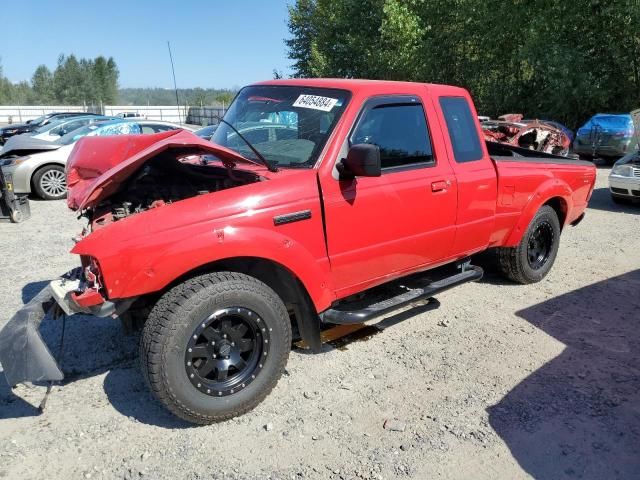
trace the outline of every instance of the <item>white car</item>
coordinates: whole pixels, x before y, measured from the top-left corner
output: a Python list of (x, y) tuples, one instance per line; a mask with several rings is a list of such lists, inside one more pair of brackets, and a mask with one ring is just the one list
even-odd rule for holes
[(634, 199), (640, 200), (640, 151), (635, 151), (623, 157), (615, 163), (609, 176), (609, 188), (614, 202), (619, 203), (627, 203)]
[(131, 134), (150, 134), (179, 129), (192, 130), (179, 125), (167, 122), (155, 121), (142, 121), (115, 120), (91, 124), (69, 133), (52, 142), (47, 142), (27, 137), (6, 146), (0, 150), (0, 161), (5, 160), (3, 172), (11, 171), (13, 179), (13, 189), (16, 194), (25, 194), (34, 193), (41, 198), (47, 200), (60, 199), (66, 197), (66, 186), (65, 167), (67, 160), (77, 141), (84, 136), (101, 136)]
[(137, 112), (121, 112), (116, 115), (116, 117), (128, 119), (146, 119), (146, 116)]

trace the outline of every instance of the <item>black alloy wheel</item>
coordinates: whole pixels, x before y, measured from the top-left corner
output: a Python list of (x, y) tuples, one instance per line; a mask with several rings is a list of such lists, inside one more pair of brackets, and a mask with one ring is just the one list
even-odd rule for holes
[(152, 308), (143, 329), (140, 346), (141, 369), (154, 396), (169, 410), (180, 418), (196, 424), (207, 424), (226, 420), (249, 411), (258, 405), (273, 389), (284, 371), (291, 347), (291, 319), (281, 298), (267, 285), (254, 277), (234, 272), (212, 272), (193, 277), (165, 292)]
[(528, 240), (527, 255), (529, 265), (533, 270), (538, 270), (544, 266), (550, 257), (554, 240), (554, 233), (553, 228), (549, 222), (544, 221), (539, 223), (531, 233)]
[(220, 309), (205, 319), (197, 326), (188, 343), (185, 354), (185, 363), (187, 374), (193, 386), (203, 393), (213, 396), (224, 396), (231, 395), (243, 389), (253, 381), (263, 368), (263, 360), (269, 354), (270, 329), (254, 311), (240, 306)]
[(510, 247), (498, 248), (497, 253), (499, 266), (505, 276), (513, 281), (523, 284), (529, 284), (539, 282), (548, 274), (554, 263), (559, 249), (559, 243), (561, 231), (561, 225), (557, 212), (549, 205), (543, 205), (532, 219), (517, 245)]

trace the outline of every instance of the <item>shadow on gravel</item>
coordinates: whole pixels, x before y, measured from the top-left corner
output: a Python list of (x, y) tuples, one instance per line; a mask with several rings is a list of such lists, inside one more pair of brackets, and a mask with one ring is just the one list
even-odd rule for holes
[(563, 352), (521, 382), (496, 405), (488, 409), (490, 424), (507, 445), (515, 458), (526, 472), (537, 479), (581, 478), (585, 479), (640, 478), (640, 314), (640, 269), (556, 297), (518, 312), (519, 316), (566, 345)]
[(190, 428), (195, 426), (174, 416), (165, 409), (151, 396), (136, 362), (133, 366), (110, 370), (104, 380), (104, 390), (112, 406), (122, 414), (143, 423), (169, 429)]
[[(167, 428), (178, 428), (191, 426), (175, 418), (156, 403), (149, 393), (140, 374), (137, 363), (138, 343), (138, 335), (125, 336), (119, 322), (111, 319), (77, 315), (67, 317), (64, 338), (64, 346), (60, 366), (66, 377), (60, 384), (63, 389), (72, 383), (106, 373), (104, 381), (104, 390), (113, 407), (123, 415), (134, 418), (141, 422)], [(39, 410), (12, 392), (3, 375), (0, 375), (0, 419), (26, 417), (40, 415)], [(50, 351), (57, 355), (62, 332), (62, 320), (54, 320), (47, 316), (41, 324), (40, 332)], [(28, 301), (42, 289), (47, 282), (34, 282), (23, 288), (23, 301)], [(34, 394), (36, 405), (45, 396), (45, 387), (33, 387), (41, 396)], [(73, 399), (80, 405), (85, 401), (80, 395)], [(55, 408), (50, 402), (45, 411)], [(59, 394), (59, 389), (54, 389), (52, 396)]]
[(38, 409), (13, 393), (10, 387), (7, 383), (3, 375), (0, 375), (0, 419), (30, 417), (39, 415), (40, 413)]
[(590, 209), (594, 209), (613, 212), (619, 212), (640, 215), (640, 202), (638, 199), (627, 204), (616, 204), (612, 199), (608, 188), (603, 187), (595, 189), (589, 202), (588, 207)]

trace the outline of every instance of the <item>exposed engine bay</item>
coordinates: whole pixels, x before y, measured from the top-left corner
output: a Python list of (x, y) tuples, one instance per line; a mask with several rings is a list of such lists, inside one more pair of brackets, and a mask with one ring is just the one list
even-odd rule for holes
[(135, 214), (200, 195), (207, 194), (259, 181), (261, 177), (251, 172), (226, 167), (212, 154), (200, 152), (178, 152), (171, 150), (162, 153), (148, 160), (113, 194), (101, 202), (93, 209), (87, 209), (82, 214), (88, 218), (92, 231), (113, 222), (121, 220)]

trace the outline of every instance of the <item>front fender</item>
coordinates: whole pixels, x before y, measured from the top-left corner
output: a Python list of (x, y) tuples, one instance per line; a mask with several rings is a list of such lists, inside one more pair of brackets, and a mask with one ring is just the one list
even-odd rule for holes
[(572, 192), (568, 184), (556, 178), (544, 181), (531, 196), (522, 211), (519, 219), (509, 235), (504, 245), (508, 247), (516, 246), (521, 240), (524, 233), (535, 215), (542, 206), (554, 198), (560, 198), (563, 203), (567, 213), (564, 219), (571, 218), (569, 214), (573, 208)]
[(279, 232), (258, 227), (240, 226), (234, 227), (215, 228), (207, 232), (173, 242), (166, 242), (158, 249), (149, 248), (144, 254), (134, 255), (130, 253), (120, 256), (123, 263), (119, 265), (109, 260), (108, 266), (103, 272), (110, 298), (128, 298), (162, 290), (177, 279), (199, 268), (218, 261), (241, 257), (257, 257), (277, 263), (287, 269), (302, 282), (318, 311), (326, 309), (334, 299), (330, 277), (329, 262), (325, 255), (318, 259), (301, 243)]

